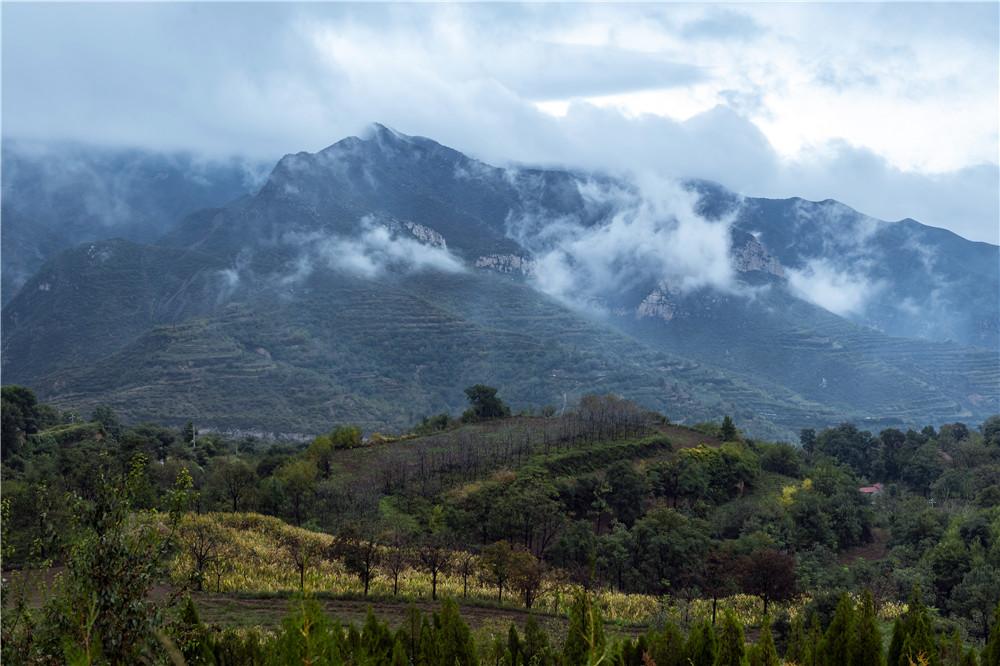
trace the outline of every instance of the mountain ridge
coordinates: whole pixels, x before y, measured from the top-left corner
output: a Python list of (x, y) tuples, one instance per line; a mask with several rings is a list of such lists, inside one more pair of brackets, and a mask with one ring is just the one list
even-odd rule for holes
[[(941, 422), (996, 412), (1000, 370), (991, 354), (988, 315), (981, 349), (888, 336), (876, 330), (908, 325), (906, 318), (851, 322), (806, 299), (803, 289), (826, 274), (851, 277), (859, 265), (884, 283), (872, 298), (891, 299), (927, 286), (910, 266), (920, 248), (884, 269), (871, 260), (898, 239), (884, 230), (907, 228), (865, 216), (832, 200), (817, 202), (747, 198), (705, 181), (688, 182), (700, 221), (725, 247), (730, 287), (676, 285), (638, 262), (614, 267), (628, 279), (612, 290), (579, 271), (587, 256), (567, 253), (567, 245), (645, 213), (641, 190), (610, 175), (493, 167), (424, 137), (410, 137), (376, 125), (368, 138), (348, 137), (314, 153), (289, 154), (279, 160), (260, 189), (225, 206), (195, 211), (151, 245), (95, 244), (79, 246), (46, 263), (4, 309), (3, 360), (8, 379), (36, 385), (45, 398), (67, 408), (109, 401), (128, 417), (164, 419), (173, 389), (192, 396), (186, 403), (194, 412), (200, 385), (206, 406), (199, 413), (226, 427), (294, 431), (344, 419), (398, 428), (424, 414), (460, 408), (463, 382), (493, 381), (539, 406), (588, 391), (615, 391), (681, 418), (712, 418), (728, 412), (741, 417), (749, 431), (789, 437), (799, 427), (830, 424), (846, 418)], [(296, 417), (294, 401), (281, 396), (272, 410), (248, 409), (220, 383), (222, 376), (284, 387), (306, 407)], [(976, 273), (983, 261), (956, 262), (939, 271), (963, 288), (979, 279), (979, 303), (989, 300), (991, 285)], [(569, 272), (567, 291), (554, 300), (539, 279), (559, 251)], [(688, 213), (667, 211), (651, 228), (669, 241)], [(871, 247), (826, 232), (864, 230)], [(529, 216), (536, 227), (511, 228), (518, 215)], [(819, 252), (846, 248), (844, 264)], [(275, 391), (253, 387), (245, 395), (263, 399)], [(66, 320), (74, 324), (72, 339), (57, 333)], [(296, 383), (320, 396), (307, 399)], [(87, 253), (111, 253), (103, 263)], [(287, 355), (274, 351), (293, 339)], [(268, 340), (255, 345), (254, 328)], [(631, 368), (632, 380), (614, 368)], [(782, 235), (792, 227), (801, 237)]]

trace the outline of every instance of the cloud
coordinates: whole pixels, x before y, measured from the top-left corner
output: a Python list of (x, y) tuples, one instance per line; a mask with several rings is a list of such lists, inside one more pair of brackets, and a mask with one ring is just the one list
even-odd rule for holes
[(803, 269), (785, 269), (789, 285), (796, 294), (808, 301), (841, 316), (859, 315), (863, 312), (868, 303), (885, 285), (881, 282), (857, 273), (838, 269), (826, 260), (820, 259), (809, 262)]
[(270, 158), (304, 149), (314, 151), (378, 119), (409, 134), (425, 135), (491, 162), (543, 163), (713, 179), (749, 195), (835, 198), (887, 220), (911, 217), (980, 240), (998, 242), (998, 5), (744, 5), (726, 9), (695, 5), (447, 5), (158, 3), (94, 5), (16, 3), (4, 8), (2, 73), (4, 137), (71, 138), (95, 142)]
[(461, 272), (465, 270), (463, 263), (443, 247), (425, 244), (415, 239), (399, 235), (370, 216), (366, 216), (360, 222), (361, 230), (357, 236), (347, 236), (317, 232), (292, 232), (285, 234), (282, 240), (286, 244), (300, 248), (301, 254), (293, 261), (291, 270), (281, 277), (280, 281), (283, 286), (301, 283), (319, 266), (346, 272), (364, 278), (374, 278), (387, 271), (408, 272), (430, 271), (451, 272)]
[(509, 233), (533, 253), (535, 261), (532, 279), (540, 290), (573, 304), (592, 307), (614, 298), (631, 289), (648, 287), (666, 281), (681, 292), (706, 286), (728, 291), (736, 289), (730, 258), (730, 218), (710, 221), (696, 213), (697, 197), (676, 182), (642, 175), (635, 190), (620, 189), (616, 184), (586, 180), (580, 182), (579, 189), (589, 209), (606, 208), (612, 211), (608, 217), (591, 225), (573, 216), (554, 220), (537, 211), (522, 213), (508, 220)]

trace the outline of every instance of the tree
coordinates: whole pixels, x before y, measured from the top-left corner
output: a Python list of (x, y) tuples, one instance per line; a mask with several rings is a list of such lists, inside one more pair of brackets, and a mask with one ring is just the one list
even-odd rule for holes
[(170, 510), (166, 521), (160, 524), (150, 516), (136, 515), (133, 499), (145, 480), (145, 456), (135, 456), (126, 475), (113, 482), (102, 474), (97, 480), (93, 500), (75, 505), (78, 530), (55, 595), (48, 600), (42, 615), (44, 626), (36, 627), (40, 635), (47, 632), (60, 638), (55, 647), (61, 653), (47, 655), (43, 663), (141, 663), (154, 645), (154, 635), (164, 606), (170, 603), (150, 598), (151, 586), (165, 574), (164, 565), (186, 506), (191, 480), (185, 469), (178, 477), (166, 501)]
[(313, 440), (307, 450), (306, 455), (313, 460), (317, 467), (319, 476), (324, 479), (329, 479), (332, 473), (332, 460), (334, 452), (334, 447), (333, 443), (328, 435), (320, 435)]
[(760, 549), (752, 553), (744, 562), (742, 580), (744, 589), (749, 593), (760, 597), (763, 603), (763, 613), (767, 615), (770, 601), (782, 601), (792, 598), (796, 592), (795, 560), (792, 556), (773, 549)]
[(820, 650), (822, 655), (821, 660), (823, 666), (835, 666), (850, 665), (852, 657), (852, 648), (855, 628), (853, 603), (849, 595), (844, 592), (839, 600), (833, 617), (824, 635)]
[(483, 548), (480, 558), (480, 564), (483, 580), (489, 584), (497, 588), (497, 602), (501, 601), (504, 588), (512, 574), (514, 559), (514, 554), (508, 542), (502, 540)]
[(874, 599), (871, 591), (866, 589), (863, 593), (860, 614), (857, 621), (854, 645), (852, 649), (851, 666), (883, 666), (882, 638), (876, 613)]
[(714, 666), (718, 652), (718, 641), (713, 626), (707, 620), (692, 628), (688, 638), (686, 651), (690, 662), (692, 666)]
[(995, 415), (990, 417), (982, 424), (981, 429), (984, 444), (992, 446), (1000, 446), (1000, 415)]
[(526, 608), (530, 609), (542, 586), (544, 570), (542, 564), (531, 552), (520, 550), (513, 552), (511, 559), (511, 586), (520, 592)]
[(717, 549), (710, 552), (704, 560), (704, 568), (701, 573), (699, 586), (702, 590), (712, 601), (712, 625), (716, 624), (718, 599), (737, 592), (738, 563), (731, 553)]
[(91, 420), (100, 424), (102, 428), (108, 435), (116, 440), (120, 439), (123, 433), (124, 429), (116, 413), (108, 405), (99, 405), (94, 409)]
[(674, 622), (667, 621), (662, 630), (651, 637), (649, 653), (656, 666), (687, 666), (688, 660), (684, 637)]
[(889, 646), (887, 656), (887, 666), (899, 666), (902, 658), (903, 650), (903, 644), (905, 640), (905, 628), (901, 618), (897, 617), (894, 622)]
[(393, 582), (393, 596), (397, 596), (399, 587), (399, 578), (409, 565), (411, 558), (410, 554), (402, 537), (398, 535), (392, 535), (390, 546), (385, 556), (383, 565)]
[(355, 448), (362, 445), (363, 441), (361, 429), (357, 426), (353, 425), (344, 425), (336, 428), (329, 434), (329, 438), (332, 444), (335, 449), (346, 449)]
[(916, 586), (911, 597), (903, 626), (905, 639), (903, 640), (899, 666), (907, 666), (908, 662), (919, 663), (922, 659), (930, 666), (939, 666), (940, 662), (938, 647), (931, 620), (929, 611), (923, 603), (920, 588)]
[(724, 441), (736, 441), (738, 437), (737, 430), (732, 419), (728, 414), (723, 419), (720, 431), (721, 439)]
[(986, 645), (983, 651), (982, 666), (1000, 666), (1000, 603), (994, 610), (994, 619), (991, 627)]
[(464, 390), (471, 407), (463, 415), (463, 420), (470, 421), (480, 421), (508, 417), (511, 409), (497, 396), (497, 389), (483, 384), (477, 384)]
[(769, 617), (765, 616), (762, 621), (761, 634), (756, 644), (752, 649), (750, 657), (750, 666), (779, 666), (780, 660), (775, 646), (771, 629), (771, 622)]
[(808, 651), (809, 647), (804, 625), (803, 615), (800, 611), (791, 621), (790, 630), (787, 645), (785, 652), (785, 661), (787, 662), (801, 665), (806, 663)]
[(23, 445), (27, 436), (38, 431), (39, 425), (38, 405), (36, 395), (29, 389), (21, 386), (11, 385), (0, 388), (0, 404), (2, 411), (0, 434), (3, 444), (0, 448), (0, 452), (5, 460), (15, 453), (19, 452)]
[(569, 612), (569, 625), (563, 649), (564, 663), (582, 666), (595, 666), (604, 662), (609, 654), (604, 633), (603, 622), (600, 612), (594, 605), (590, 595), (583, 591), (577, 593)]
[(191, 565), (190, 579), (198, 592), (203, 590), (205, 577), (210, 568), (217, 565), (218, 561), (222, 556), (222, 547), (224, 535), (212, 518), (198, 515), (187, 516), (180, 526), (179, 539), (183, 551), (190, 561)]
[(990, 565), (981, 557), (977, 557), (971, 568), (962, 578), (960, 583), (954, 587), (951, 593), (950, 607), (956, 612), (972, 621), (973, 631), (984, 640), (989, 634), (991, 612), (1000, 601), (1000, 570)]
[(381, 546), (374, 526), (367, 525), (363, 527), (353, 527), (345, 529), (332, 546), (334, 555), (341, 558), (346, 569), (358, 577), (363, 587), (363, 596), (367, 597), (369, 592), (371, 580), (381, 559)]
[(285, 495), (289, 502), (295, 526), (300, 526), (304, 518), (306, 501), (314, 491), (317, 472), (316, 467), (307, 460), (302, 458), (292, 460), (284, 464), (275, 475), (281, 483)]
[(631, 527), (642, 514), (643, 510), (643, 503), (648, 493), (646, 478), (635, 470), (633, 465), (626, 461), (619, 461), (608, 468), (606, 475), (611, 491), (606, 495), (606, 500), (616, 516), (624, 525)]
[(450, 565), (451, 554), (436, 535), (432, 534), (424, 538), (418, 547), (417, 554), (418, 560), (422, 568), (431, 575), (432, 589), (432, 599), (436, 600), (436, 593), (438, 577)]
[(298, 574), (300, 593), (305, 593), (305, 574), (308, 568), (321, 557), (323, 549), (319, 542), (309, 534), (288, 532), (281, 536), (282, 546)]
[(723, 621), (718, 636), (718, 650), (715, 661), (715, 666), (744, 666), (745, 660), (745, 648), (744, 635), (742, 626), (731, 609), (727, 609), (723, 617)]
[(224, 495), (231, 504), (231, 510), (235, 513), (239, 511), (241, 501), (245, 500), (252, 490), (256, 482), (256, 476), (254, 472), (246, 462), (237, 458), (218, 458), (213, 462), (212, 477), (212, 482)]

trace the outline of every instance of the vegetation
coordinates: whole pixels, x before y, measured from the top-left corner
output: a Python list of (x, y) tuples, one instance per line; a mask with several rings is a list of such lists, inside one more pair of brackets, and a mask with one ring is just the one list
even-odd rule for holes
[[(1000, 447), (994, 418), (978, 429), (956, 423), (922, 430), (866, 432), (848, 424), (802, 435), (800, 446), (748, 439), (733, 420), (688, 430), (616, 397), (589, 396), (559, 416), (506, 416), (496, 389), (478, 385), (469, 391), (471, 418), (424, 419), (417, 434), (364, 436), (359, 428), (343, 424), (307, 442), (280, 444), (151, 425), (124, 426), (110, 409), (96, 409), (90, 422), (40, 404), (26, 388), (3, 388), (4, 453), (3, 464), (3, 562), (5, 570), (59, 568), (51, 590), (32, 601), (21, 576), (4, 576), (3, 657), (9, 663), (164, 661), (179, 651), (189, 663), (327, 663), (754, 664), (932, 664), (995, 663), (1000, 579)], [(281, 627), (233, 630), (206, 626), (197, 619), (199, 600), (210, 594), (290, 598), (292, 608)], [(327, 618), (316, 600), (339, 597), (405, 604), (444, 600), (436, 613), (391, 626), (374, 614), (359, 629)], [(568, 618), (565, 625), (520, 624), (506, 632), (469, 629), (455, 601), (466, 607), (516, 609), (540, 618)]]

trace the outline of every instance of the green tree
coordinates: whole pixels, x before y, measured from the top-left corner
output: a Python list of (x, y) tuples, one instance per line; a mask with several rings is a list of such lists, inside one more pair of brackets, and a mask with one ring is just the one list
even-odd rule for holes
[(358, 426), (352, 425), (344, 425), (336, 428), (328, 435), (330, 441), (335, 449), (346, 449), (355, 448), (361, 446), (363, 442), (362, 431)]
[(594, 605), (589, 593), (581, 590), (576, 596), (569, 612), (569, 626), (563, 649), (563, 655), (566, 663), (581, 666), (594, 666), (608, 662), (609, 650), (604, 633), (603, 622), (600, 612)]
[(982, 666), (1000, 666), (1000, 603), (994, 610), (993, 623), (990, 630), (986, 645), (983, 651), (982, 662)]
[(1000, 446), (1000, 415), (995, 415), (990, 417), (982, 424), (981, 429), (984, 444), (994, 446)]
[(899, 666), (908, 666), (908, 662), (919, 663), (922, 658), (928, 666), (939, 666), (940, 662), (938, 647), (929, 611), (922, 601), (920, 589), (918, 587), (914, 589), (904, 621), (905, 638), (902, 647)]
[(304, 519), (308, 502), (314, 492), (317, 473), (316, 466), (305, 459), (299, 458), (286, 463), (277, 471), (276, 476), (281, 483), (283, 492), (288, 501), (295, 526), (300, 526)]
[(239, 511), (241, 506), (245, 508), (257, 480), (255, 473), (246, 461), (235, 457), (214, 458), (212, 465), (212, 470), (209, 482), (214, 489), (227, 500), (231, 509), (234, 513)]
[(363, 587), (363, 596), (368, 597), (371, 581), (383, 556), (383, 549), (376, 526), (367, 524), (360, 526), (353, 525), (344, 529), (332, 546), (332, 554), (342, 560), (346, 569), (351, 573), (357, 576)]
[(508, 417), (511, 409), (497, 396), (497, 389), (483, 384), (477, 384), (464, 390), (471, 407), (463, 415), (463, 419), (467, 421), (480, 421)]
[(151, 516), (137, 516), (133, 510), (133, 498), (145, 479), (145, 458), (137, 456), (124, 480), (111, 481), (105, 477), (98, 479), (96, 496), (88, 503), (79, 502), (76, 508), (78, 527), (57, 594), (48, 602), (44, 613), (49, 633), (60, 637), (65, 659), (72, 663), (94, 663), (104, 659), (113, 664), (139, 663), (143, 655), (154, 648), (154, 634), (162, 621), (163, 603), (150, 598), (150, 589), (164, 574), (163, 567), (184, 510), (191, 481), (186, 471), (179, 476), (169, 499), (170, 512), (166, 524), (160, 524)]
[(650, 655), (657, 666), (685, 666), (688, 662), (688, 656), (683, 635), (674, 623), (668, 621), (660, 632), (654, 632), (650, 638)]
[(801, 665), (806, 662), (808, 649), (808, 645), (802, 613), (799, 613), (791, 620), (788, 641), (785, 653), (785, 661), (788, 662)]
[(737, 440), (738, 436), (737, 430), (732, 419), (728, 414), (723, 419), (720, 431), (721, 439), (728, 442)]
[(513, 573), (514, 554), (508, 542), (502, 540), (484, 547), (480, 557), (480, 564), (483, 581), (497, 588), (497, 602), (502, 601), (503, 591)]
[(715, 660), (715, 666), (743, 666), (746, 662), (746, 653), (743, 628), (731, 609), (724, 613), (718, 637), (718, 650)]
[(906, 631), (905, 626), (901, 618), (897, 617), (894, 622), (886, 660), (887, 666), (898, 666), (902, 658), (903, 651), (903, 647), (906, 637)]
[(851, 666), (883, 666), (882, 638), (875, 609), (874, 600), (871, 591), (866, 589), (862, 598), (860, 614), (857, 620), (855, 640), (852, 649)]
[(751, 650), (750, 661), (751, 666), (779, 666), (780, 660), (775, 646), (771, 629), (771, 622), (769, 617), (765, 616), (762, 621), (762, 625), (760, 637)]
[(686, 651), (688, 659), (692, 666), (715, 666), (719, 648), (719, 644), (712, 624), (706, 620), (692, 628), (689, 634)]
[(849, 595), (844, 592), (839, 600), (833, 617), (824, 635), (821, 648), (821, 662), (823, 666), (839, 666), (851, 664), (852, 646), (855, 628), (853, 603)]

